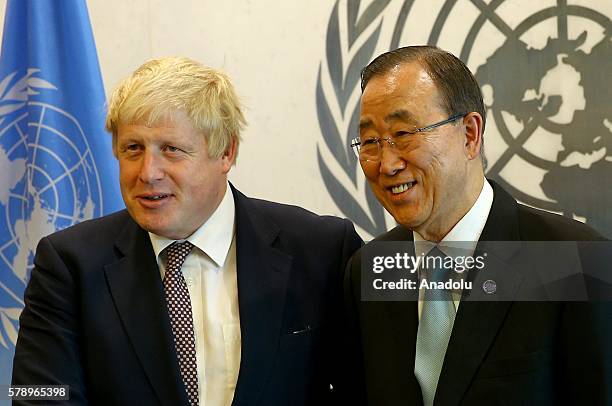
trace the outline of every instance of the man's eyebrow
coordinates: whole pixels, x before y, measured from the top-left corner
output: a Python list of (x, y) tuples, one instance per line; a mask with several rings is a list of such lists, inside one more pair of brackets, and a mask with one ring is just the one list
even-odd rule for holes
[(370, 119), (364, 119), (359, 122), (359, 129), (362, 130), (368, 129), (373, 127), (373, 121)]
[(410, 121), (414, 121), (413, 115), (408, 111), (403, 109), (399, 110), (397, 110), (389, 114), (384, 118), (385, 122), (394, 121), (403, 121), (407, 122)]

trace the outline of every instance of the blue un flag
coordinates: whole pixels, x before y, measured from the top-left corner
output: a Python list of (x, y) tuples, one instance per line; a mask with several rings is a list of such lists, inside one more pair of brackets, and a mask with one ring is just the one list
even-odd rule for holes
[(118, 172), (115, 160), (111, 158), (111, 136), (104, 131), (105, 98), (92, 31), (90, 26), (85, 0), (8, 0), (6, 11), (0, 62), (0, 337), (0, 384), (10, 383), (14, 348), (17, 336), (18, 318), (23, 306), (23, 292), (33, 265), (33, 258), (36, 246), (41, 237), (84, 220), (119, 210), (123, 205), (118, 188)]

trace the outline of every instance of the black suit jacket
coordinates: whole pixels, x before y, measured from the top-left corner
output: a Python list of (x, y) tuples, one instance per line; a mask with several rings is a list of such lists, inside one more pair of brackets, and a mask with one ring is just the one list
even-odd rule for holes
[[(159, 272), (148, 234), (135, 223), (125, 210), (103, 218), (85, 222), (42, 239), (37, 249), (34, 268), (26, 293), (14, 361), (13, 384), (70, 384), (71, 404), (132, 405), (186, 405), (187, 399), (180, 375)], [(342, 274), (348, 258), (362, 244), (351, 223), (334, 217), (321, 217), (300, 208), (248, 198), (234, 189), (236, 213), (236, 246), (238, 295), (241, 335), (241, 362), (233, 405), (294, 405), (344, 402), (354, 369), (343, 356)]]
[[(511, 301), (483, 302), (462, 300), (458, 310), (442, 369), (434, 402), (438, 406), (464, 405), (612, 405), (612, 313), (609, 302), (527, 302)], [(369, 302), (360, 300), (361, 278), (361, 250), (352, 257), (347, 270), (345, 289), (348, 306), (354, 320), (365, 370), (365, 385), (369, 404), (379, 406), (422, 404), (422, 396), (414, 372), (418, 317), (416, 301)], [(578, 241), (603, 239), (595, 231), (575, 221), (520, 205), (499, 186), (491, 182), (494, 189), (494, 199), (491, 211), (477, 247), (478, 251), (486, 241)], [(379, 241), (412, 241), (412, 231), (398, 227), (375, 239)], [(505, 263), (513, 264), (516, 245), (509, 244), (510, 248), (501, 254)], [(506, 272), (513, 272), (512, 267), (506, 267)]]

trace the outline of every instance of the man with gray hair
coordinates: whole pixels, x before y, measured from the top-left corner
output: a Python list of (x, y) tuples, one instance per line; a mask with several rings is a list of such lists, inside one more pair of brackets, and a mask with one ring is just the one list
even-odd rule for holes
[(349, 403), (354, 369), (343, 355), (342, 273), (349, 257), (362, 243), (349, 221), (331, 217), (320, 217), (301, 208), (245, 197), (226, 178), (236, 159), (244, 119), (240, 104), (227, 75), (185, 58), (165, 58), (147, 62), (119, 85), (110, 99), (106, 127), (112, 134), (113, 152), (119, 163), (121, 191), (127, 210), (76, 225), (40, 240), (27, 292), (14, 359), (13, 384), (70, 385), (70, 404), (141, 405), (311, 405)]
[[(569, 242), (603, 240), (599, 234), (582, 223), (518, 204), (501, 186), (484, 177), (483, 135), (486, 117), (479, 85), (467, 67), (456, 56), (432, 46), (407, 46), (379, 56), (363, 69), (359, 137), (351, 143), (371, 190), (399, 225), (368, 244), (352, 257), (346, 275), (347, 301), (359, 332), (368, 403), (372, 405), (588, 405), (609, 405), (612, 397), (612, 313), (608, 303), (589, 301), (524, 301), (513, 295), (528, 283), (521, 277), (532, 264), (530, 259), (544, 260), (542, 251), (533, 251), (528, 241)], [(438, 264), (455, 262), (457, 245), (464, 259), (482, 251), (488, 267), (480, 271), (474, 267), (462, 275), (447, 274), (441, 265), (415, 269), (414, 280), (407, 281), (406, 295), (395, 295), (395, 291), (375, 296), (366, 281), (372, 271), (367, 252), (395, 242), (413, 256)], [(554, 251), (555, 258), (569, 258), (585, 265), (592, 261), (598, 271), (610, 270), (609, 264), (589, 255), (583, 248), (590, 245), (577, 243), (578, 251)], [(576, 288), (589, 279), (587, 274), (575, 274), (564, 287)], [(472, 290), (460, 283), (474, 281)], [(609, 288), (602, 297), (610, 299)]]

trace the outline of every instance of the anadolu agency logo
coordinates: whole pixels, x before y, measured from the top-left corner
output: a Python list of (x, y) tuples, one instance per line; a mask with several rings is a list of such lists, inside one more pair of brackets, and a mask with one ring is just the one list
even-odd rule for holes
[(453, 0), (439, 1), (409, 0), (401, 1), (379, 0), (364, 2), (357, 0), (337, 0), (328, 21), (324, 56), (318, 71), (316, 90), (317, 113), (322, 136), (318, 144), (317, 157), (324, 184), (339, 209), (363, 231), (374, 236), (387, 230), (392, 221), (370, 191), (348, 145), (350, 139), (358, 135), (360, 70), (378, 54), (406, 45), (431, 44), (450, 51), (466, 63), (480, 84), (487, 109), (487, 126), (484, 138), (488, 165), (485, 174), (499, 183), (523, 203), (584, 221), (612, 238), (612, 188), (608, 185), (612, 177), (612, 72), (612, 2), (559, 0), (538, 2), (519, 0)]

